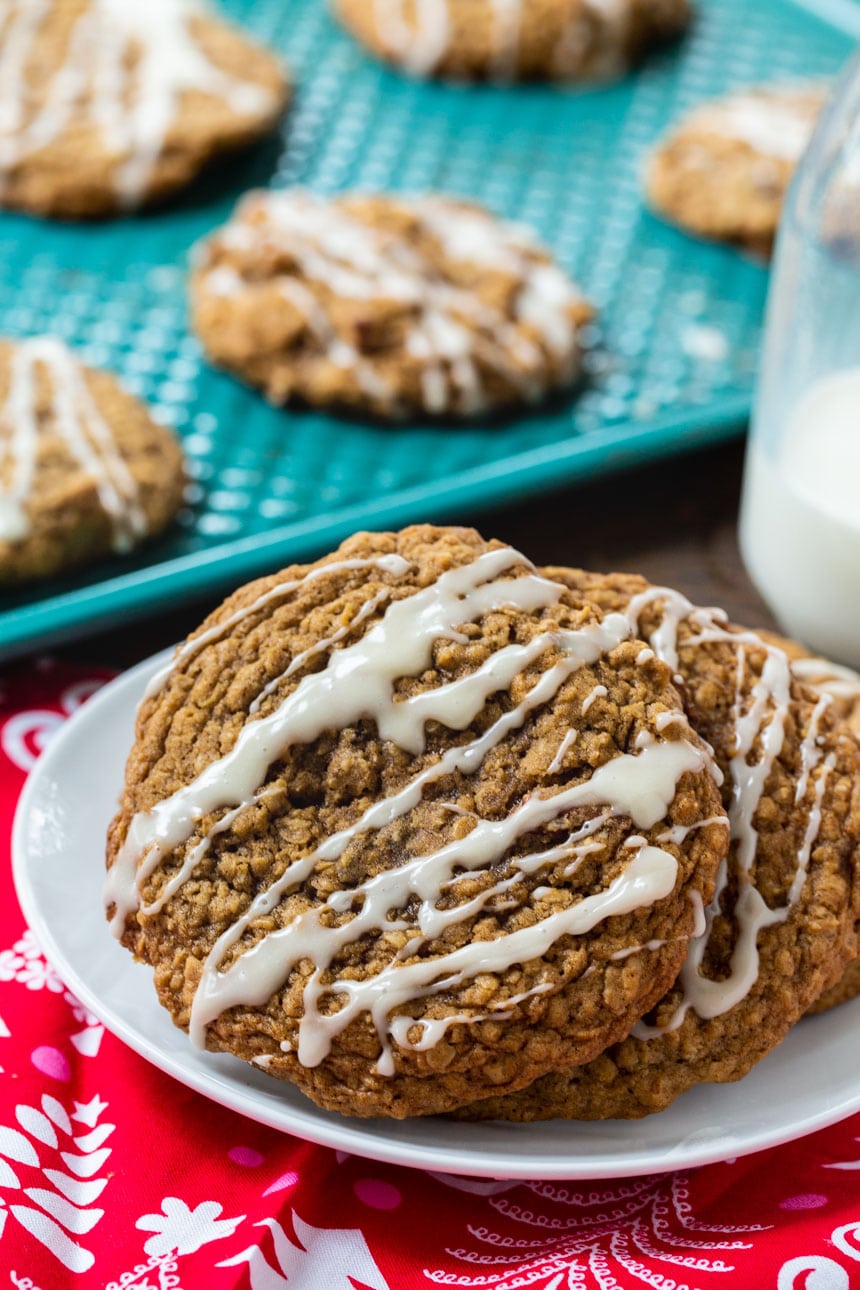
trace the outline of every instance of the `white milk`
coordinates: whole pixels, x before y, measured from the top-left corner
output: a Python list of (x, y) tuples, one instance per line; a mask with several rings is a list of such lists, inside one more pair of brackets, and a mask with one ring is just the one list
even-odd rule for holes
[(860, 368), (854, 368), (819, 379), (799, 402), (772, 456), (761, 442), (772, 436), (760, 433), (750, 441), (745, 473), (740, 532), (742, 552), (749, 574), (787, 632), (815, 650), (853, 666), (860, 666)]

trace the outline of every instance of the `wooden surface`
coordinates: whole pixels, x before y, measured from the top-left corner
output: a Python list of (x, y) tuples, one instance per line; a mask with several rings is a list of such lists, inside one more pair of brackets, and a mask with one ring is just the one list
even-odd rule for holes
[[(677, 587), (697, 603), (722, 605), (735, 620), (751, 626), (774, 624), (743, 570), (737, 546), (737, 511), (743, 459), (743, 444), (734, 443), (536, 498), (496, 511), (464, 512), (451, 517), (451, 522), (474, 525), (486, 536), (508, 541), (538, 563), (571, 564), (600, 571), (619, 570), (642, 573), (652, 581)], [(124, 668), (186, 636), (221, 599), (220, 597), (168, 607), (157, 617), (77, 642), (58, 652), (63, 658)]]

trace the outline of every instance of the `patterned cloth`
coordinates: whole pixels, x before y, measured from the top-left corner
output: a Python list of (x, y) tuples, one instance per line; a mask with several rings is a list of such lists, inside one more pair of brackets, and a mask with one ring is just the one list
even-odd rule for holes
[(12, 896), (8, 841), (12, 815), (23, 780), (45, 742), (105, 677), (45, 663), (10, 668), (0, 675), (0, 1087), (0, 1285), (28, 1290), (413, 1290), (439, 1285), (510, 1290), (710, 1289), (716, 1287), (846, 1290), (860, 1282), (860, 1115), (785, 1147), (690, 1172), (598, 1183), (495, 1182), (446, 1176), (381, 1165), (293, 1139), (244, 1119), (173, 1082), (115, 1040), (74, 997), (44, 959)]

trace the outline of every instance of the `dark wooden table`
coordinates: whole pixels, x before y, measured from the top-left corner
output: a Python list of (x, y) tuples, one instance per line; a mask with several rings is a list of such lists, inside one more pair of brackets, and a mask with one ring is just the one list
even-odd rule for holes
[[(747, 577), (740, 560), (736, 536), (737, 514), (744, 445), (736, 442), (535, 498), (494, 511), (464, 512), (450, 518), (452, 522), (476, 526), (485, 536), (505, 539), (538, 563), (572, 564), (601, 571), (622, 570), (642, 573), (654, 582), (673, 585), (699, 603), (722, 605), (734, 619), (751, 626), (774, 623)], [(186, 636), (219, 601), (219, 596), (167, 607), (159, 616), (76, 642), (60, 651), (62, 658), (123, 668)]]

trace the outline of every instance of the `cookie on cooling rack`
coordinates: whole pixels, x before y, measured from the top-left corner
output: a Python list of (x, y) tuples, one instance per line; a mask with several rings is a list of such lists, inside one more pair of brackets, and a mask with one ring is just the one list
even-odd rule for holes
[(335, 0), (335, 9), (341, 21), (372, 53), (416, 75), (506, 80), (525, 79), (599, 80), (619, 76), (651, 46), (676, 37), (686, 26), (691, 15), (688, 0), (576, 0), (515, 0), (501, 5), (494, 0), (391, 0), (387, 3), (373, 3), (368, 0)]
[(240, 589), (181, 647), (142, 705), (121, 804), (109, 834), (107, 904), (112, 926), (128, 948), (154, 967), (159, 1000), (199, 1046), (230, 1052), (296, 1085), (322, 1106), (352, 1115), (406, 1116), (446, 1111), (498, 1089), (515, 1089), (561, 1064), (586, 1060), (624, 1033), (673, 981), (728, 840), (710, 753), (684, 720), (669, 669), (632, 636), (624, 615), (603, 615), (575, 592), (538, 574), (525, 556), (467, 530), (421, 526), (390, 534), (359, 534), (321, 562), (293, 568)]
[(276, 404), (295, 398), (318, 407), (346, 408), (391, 420), (418, 415), (466, 418), (536, 401), (573, 381), (580, 368), (583, 327), (594, 315), (580, 291), (523, 227), (504, 223), (478, 207), (439, 197), (348, 196), (330, 199), (299, 190), (253, 193), (244, 199), (232, 221), (199, 247), (191, 288), (193, 324), (212, 360), (259, 388)]
[(663, 141), (651, 160), (646, 179), (647, 199), (661, 215), (691, 232), (709, 238), (734, 242), (756, 252), (769, 254), (791, 176), (811, 136), (828, 94), (823, 85), (762, 86), (707, 102), (690, 112)]
[(191, 181), (211, 158), (222, 151), (250, 143), (270, 129), (287, 104), (288, 88), (283, 69), (275, 58), (205, 7), (178, 0), (116, 2), (112, 0), (9, 0), (0, 16), (0, 48), (14, 63), (4, 71), (0, 93), (0, 204), (48, 216), (79, 218), (103, 217), (158, 200)]
[(0, 584), (10, 584), (44, 577), (114, 552), (125, 552), (164, 529), (180, 507), (184, 482), (183, 455), (172, 432), (155, 422), (141, 402), (120, 388), (111, 375), (82, 366), (68, 348), (56, 338), (40, 337), (22, 341), (0, 341)]
[(696, 608), (680, 595), (635, 577), (553, 569), (546, 572), (606, 612), (620, 612), (676, 673), (692, 728), (711, 746), (724, 777), (723, 800), (731, 820), (731, 847), (710, 903), (675, 984), (627, 1039), (578, 1069), (550, 1074), (511, 1098), (495, 1097), (462, 1112), (468, 1119), (635, 1118), (662, 1109), (695, 1083), (736, 1081), (781, 1040), (792, 1026), (857, 955), (856, 921), (860, 910), (860, 746), (828, 695), (796, 680), (788, 654), (772, 639), (728, 623), (721, 611)]

